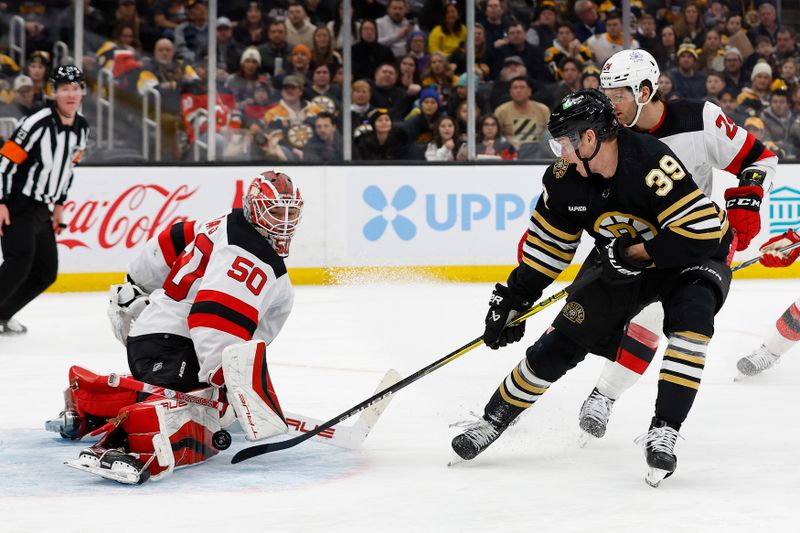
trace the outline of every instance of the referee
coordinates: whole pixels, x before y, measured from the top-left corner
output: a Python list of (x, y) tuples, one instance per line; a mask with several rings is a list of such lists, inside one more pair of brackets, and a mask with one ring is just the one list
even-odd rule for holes
[(27, 328), (11, 317), (40, 294), (56, 280), (58, 265), (56, 237), (66, 226), (63, 222), (65, 202), (73, 179), (73, 168), (78, 162), (86, 146), (89, 131), (88, 122), (79, 112), (84, 90), (84, 75), (75, 65), (59, 66), (50, 79), (54, 100), (46, 107), (22, 120), (10, 139), (0, 148), (0, 244), (2, 248), (3, 261), (0, 265), (0, 336), (26, 333)]

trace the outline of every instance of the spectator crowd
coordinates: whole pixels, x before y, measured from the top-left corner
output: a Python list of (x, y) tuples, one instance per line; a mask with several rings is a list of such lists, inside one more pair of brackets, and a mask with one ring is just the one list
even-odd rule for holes
[[(546, 127), (551, 107), (570, 91), (599, 86), (600, 69), (609, 57), (626, 46), (651, 51), (660, 66), (659, 92), (664, 100), (682, 98), (714, 101), (739, 125), (750, 131), (784, 159), (800, 156), (800, 51), (795, 28), (783, 24), (771, 1), (705, 0), (632, 0), (630, 43), (625, 43), (621, 0), (476, 0), (475, 65), (467, 65), (465, 0), (352, 0), (352, 27), (344, 28), (341, 0), (228, 0), (219, 3), (216, 24), (216, 114), (208, 120), (209, 12), (206, 0), (84, 0), (83, 64), (89, 85), (84, 111), (94, 125), (98, 99), (108, 97), (108, 88), (97, 84), (102, 71), (108, 72), (114, 83), (116, 143), (109, 156), (141, 153), (142, 97), (160, 94), (162, 160), (187, 160), (215, 134), (218, 161), (342, 161), (344, 135), (352, 136), (353, 159), (450, 161), (466, 159), (468, 75), (476, 79), (477, 157), (489, 159), (550, 159)], [(0, 0), (0, 117), (22, 117), (45, 105), (49, 98), (48, 74), (64, 57), (54, 57), (60, 40), (74, 50), (74, 13), (71, 0)], [(344, 110), (342, 92), (343, 70), (342, 35), (352, 34), (352, 104)], [(16, 15), (23, 17), (27, 55), (23, 69), (10, 47), (9, 22)], [(346, 112), (350, 114), (352, 131), (342, 131)]]

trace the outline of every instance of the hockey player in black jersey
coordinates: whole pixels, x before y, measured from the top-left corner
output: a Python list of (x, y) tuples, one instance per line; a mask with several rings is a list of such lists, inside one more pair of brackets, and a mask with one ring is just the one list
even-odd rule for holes
[(485, 343), (493, 350), (521, 339), (525, 323), (506, 328), (508, 322), (532, 305), (572, 259), (584, 230), (595, 240), (596, 247), (579, 274), (577, 283), (585, 283), (571, 294), (558, 317), (499, 386), (486, 405), (483, 416), (451, 441), (454, 452), (463, 460), (473, 459), (494, 441), (520, 413), (532, 406), (549, 387), (591, 352), (613, 360), (628, 321), (650, 302), (660, 301), (665, 313), (664, 330), (670, 340), (661, 370), (654, 417), (647, 433), (642, 438), (650, 471), (646, 480), (654, 486), (676, 469), (675, 444), (699, 388), (707, 346), (713, 333), (714, 316), (725, 300), (731, 276), (726, 260), (732, 238), (724, 213), (702, 193), (673, 152), (656, 138), (620, 128), (611, 101), (597, 90), (582, 90), (563, 99), (552, 114), (548, 125), (559, 160), (544, 172), (543, 190), (530, 221), (528, 241), (521, 264), (509, 275), (507, 286), (496, 284), (486, 318)]
[[(714, 183), (725, 188), (725, 197), (729, 223), (735, 234), (736, 250), (744, 250), (761, 229), (759, 210), (762, 196), (769, 189), (778, 164), (778, 158), (750, 133), (730, 120), (718, 106), (708, 101), (663, 101), (658, 91), (659, 68), (654, 58), (645, 50), (624, 50), (615, 54), (605, 63), (601, 75), (601, 88), (614, 104), (616, 115), (621, 125), (654, 135), (671, 148), (702, 191), (710, 197)], [(639, 379), (653, 359), (659, 344), (659, 331), (664, 318), (660, 306), (650, 305), (631, 321), (617, 351), (616, 360), (606, 364), (593, 390), (581, 407), (579, 421), (585, 443), (589, 436), (599, 438), (604, 436), (614, 402)], [(716, 180), (713, 175), (714, 168), (722, 171)]]

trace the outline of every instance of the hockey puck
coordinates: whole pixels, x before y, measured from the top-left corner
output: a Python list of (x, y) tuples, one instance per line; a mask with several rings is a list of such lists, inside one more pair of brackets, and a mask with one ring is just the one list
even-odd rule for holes
[(232, 442), (232, 438), (229, 432), (225, 430), (219, 430), (214, 433), (212, 437), (212, 443), (214, 447), (221, 451), (227, 449), (231, 446)]

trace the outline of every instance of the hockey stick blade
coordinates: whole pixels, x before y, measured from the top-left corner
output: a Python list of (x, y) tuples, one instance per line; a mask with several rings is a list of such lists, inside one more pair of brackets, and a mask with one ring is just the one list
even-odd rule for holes
[[(336, 425), (387, 398), (396, 392), (402, 389), (453, 361), (477, 347), (483, 344), (483, 337), (481, 336), (387, 388), (375, 394), (352, 408), (329, 420), (312, 431), (300, 436), (281, 441), (255, 445), (242, 449), (234, 455), (231, 462), (235, 464), (257, 456), (294, 447), (317, 434)], [(601, 268), (596, 266), (586, 271), (584, 275), (567, 287), (536, 304), (527, 311), (516, 318), (508, 324), (518, 324), (582, 287), (597, 279), (601, 272)]]
[[(363, 443), (385, 409), (388, 405), (391, 398), (386, 399), (364, 410), (355, 424), (351, 426), (341, 425), (324, 430), (311, 438), (316, 442), (344, 449), (353, 450), (358, 449)], [(324, 421), (300, 414), (284, 411), (290, 435), (295, 436), (303, 435), (322, 425)], [(385, 389), (399, 381), (402, 377), (392, 368), (384, 376), (375, 390), (376, 393)], [(241, 432), (238, 422), (233, 424), (232, 428), (227, 428), (232, 432)]]

